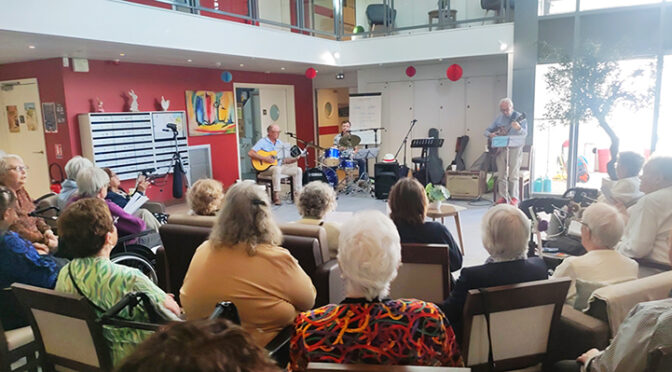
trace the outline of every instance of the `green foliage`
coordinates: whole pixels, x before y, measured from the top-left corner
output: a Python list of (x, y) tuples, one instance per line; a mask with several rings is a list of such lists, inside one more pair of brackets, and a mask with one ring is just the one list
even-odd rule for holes
[(355, 27), (354, 26), (353, 32), (354, 34), (363, 33), (365, 30), (363, 26), (359, 25)]
[(617, 62), (618, 58), (611, 52), (602, 50), (599, 45), (587, 43), (574, 60), (565, 56), (560, 58), (559, 65), (550, 68), (546, 75), (546, 88), (554, 98), (548, 102), (545, 108), (545, 115), (551, 125), (569, 125), (575, 117), (580, 123), (595, 117), (599, 124), (614, 140), (615, 135), (607, 123), (607, 117), (615, 106), (622, 105), (634, 110), (650, 105), (653, 98), (653, 85), (644, 93), (638, 92), (628, 86), (627, 81), (633, 79), (651, 77), (656, 69), (652, 66), (645, 70), (639, 70), (628, 76), (622, 72)]
[(433, 185), (432, 183), (428, 183), (425, 188), (425, 191), (429, 201), (431, 202), (447, 200), (450, 196), (449, 192), (444, 186), (440, 185)]

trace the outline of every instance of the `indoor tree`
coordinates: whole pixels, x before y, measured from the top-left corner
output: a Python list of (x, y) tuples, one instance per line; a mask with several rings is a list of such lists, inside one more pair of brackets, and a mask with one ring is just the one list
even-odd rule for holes
[(614, 107), (625, 106), (632, 110), (636, 110), (650, 105), (653, 98), (653, 86), (643, 92), (635, 90), (627, 81), (631, 79), (643, 78), (653, 76), (654, 72), (654, 67), (636, 70), (630, 74), (624, 74), (618, 63), (618, 57), (611, 52), (607, 52), (599, 45), (592, 43), (586, 43), (579, 51), (578, 55), (574, 59), (564, 56), (557, 58), (560, 62), (549, 69), (545, 76), (547, 88), (552, 97), (545, 107), (545, 117), (551, 125), (570, 125), (574, 119), (577, 123), (584, 123), (593, 117), (609, 137), (611, 142), (610, 149), (611, 159), (607, 165), (609, 175), (612, 179), (616, 179), (614, 166), (619, 150), (619, 139), (609, 122), (609, 115)]

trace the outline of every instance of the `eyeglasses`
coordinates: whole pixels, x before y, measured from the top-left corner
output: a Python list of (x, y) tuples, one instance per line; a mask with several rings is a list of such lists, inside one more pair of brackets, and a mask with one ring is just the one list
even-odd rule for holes
[(18, 172), (25, 172), (30, 169), (29, 168), (28, 166), (17, 166), (9, 168), (10, 170), (14, 170)]

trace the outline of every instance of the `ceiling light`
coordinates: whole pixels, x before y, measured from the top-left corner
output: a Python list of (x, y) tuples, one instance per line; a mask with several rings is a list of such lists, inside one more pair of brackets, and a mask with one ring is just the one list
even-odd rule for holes
[(270, 74), (270, 71), (265, 71), (266, 74)]
[(282, 69), (283, 71), (287, 69), (285, 67), (281, 67), (281, 71)]
[(246, 66), (242, 63), (238, 66), (242, 67)]
[(342, 72), (340, 72), (336, 74), (336, 78), (337, 80), (341, 80), (344, 79), (344, 73)]
[(337, 59), (341, 58), (340, 57), (340, 53), (339, 52), (335, 52), (334, 54), (334, 58)]
[(192, 59), (187, 59), (187, 62), (191, 63), (192, 61)]
[(36, 48), (35, 45), (29, 45), (28, 48), (31, 49), (35, 49)]
[(123, 57), (124, 55), (125, 57), (125, 53), (120, 53), (119, 55)]
[(500, 50), (502, 51), (506, 51), (508, 48), (508, 44), (504, 42), (500, 41), (499, 42), (500, 46)]
[(223, 64), (220, 62), (216, 62), (216, 66), (219, 67)]
[(439, 58), (438, 60), (439, 62), (443, 61), (443, 58)]

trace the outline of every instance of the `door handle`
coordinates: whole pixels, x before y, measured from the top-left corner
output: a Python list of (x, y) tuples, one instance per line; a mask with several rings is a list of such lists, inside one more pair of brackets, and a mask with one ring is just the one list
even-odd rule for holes
[(42, 150), (40, 151), (33, 151), (33, 153), (38, 154), (42, 154), (46, 153)]

